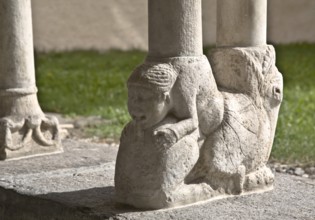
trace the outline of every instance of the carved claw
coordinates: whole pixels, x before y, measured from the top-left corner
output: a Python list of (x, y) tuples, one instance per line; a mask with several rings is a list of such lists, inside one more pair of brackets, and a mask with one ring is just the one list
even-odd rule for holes
[(37, 129), (35, 128), (40, 127), (42, 120), (42, 118), (40, 117), (35, 116), (37, 117), (32, 116), (34, 117), (30, 117), (26, 119), (26, 126), (31, 129)]
[(158, 129), (154, 131), (154, 135), (155, 141), (159, 151), (166, 150), (170, 148), (172, 146), (177, 142), (177, 139), (175, 133), (171, 129), (167, 128), (161, 128), (163, 129)]
[(12, 151), (16, 151), (24, 147), (28, 140), (31, 138), (32, 134), (32, 129), (28, 129), (26, 133), (23, 137), (21, 143), (18, 144), (18, 145), (14, 147), (12, 140), (12, 134), (10, 130), (8, 130), (5, 136), (5, 147), (10, 150)]
[[(54, 140), (58, 140), (59, 138), (59, 124), (57, 118), (52, 116), (52, 117), (47, 116), (41, 119), (41, 124), (37, 125), (37, 126), (34, 130), (34, 137), (38, 143), (39, 142), (42, 146), (51, 146), (55, 145), (55, 144)], [(48, 128), (52, 129), (52, 140), (47, 140), (44, 136), (41, 130), (41, 126), (48, 129)]]
[(46, 117), (42, 119), (42, 126), (49, 128), (52, 128), (53, 129), (52, 138), (54, 140), (58, 140), (59, 138), (59, 123), (57, 118), (53, 116), (46, 116)]
[(46, 140), (46, 139), (43, 135), (40, 128), (41, 126), (42, 121), (42, 117), (41, 117), (34, 116), (32, 117), (27, 118), (26, 123), (27, 128), (33, 130), (33, 136), (36, 141), (41, 145), (46, 146), (52, 146), (53, 144), (53, 142)]
[(4, 130), (5, 130), (4, 139), (4, 147), (10, 149), (10, 150), (15, 148), (11, 147), (13, 146), (12, 141), (12, 136), (11, 131), (9, 127), (5, 127)]
[(3, 118), (2, 120), (1, 118), (1, 123), (0, 123), (4, 130), (4, 147), (12, 151), (15, 151), (20, 149), (23, 148), (25, 140), (25, 135), (23, 138), (22, 143), (21, 143), (14, 147), (13, 145), (12, 136), (12, 132), (19, 130), (23, 127), (25, 120), (23, 119), (19, 120), (16, 122), (15, 122), (8, 118)]
[[(58, 120), (54, 117), (43, 117), (33, 116), (26, 119), (20, 118), (8, 118), (8, 117), (0, 119), (0, 127), (2, 128), (3, 142), (2, 147), (6, 148), (12, 151), (16, 151), (24, 147), (27, 142), (33, 137), (35, 141), (39, 144), (43, 146), (51, 146), (55, 145), (54, 140), (58, 140), (59, 130), (58, 124)], [(12, 133), (22, 130), (24, 126), (25, 132), (20, 143), (14, 145), (13, 140)], [(41, 130), (41, 126), (45, 129), (52, 129), (52, 140), (47, 140)]]
[(24, 125), (25, 121), (23, 118), (16, 118), (12, 119), (7, 117), (8, 118), (4, 118), (0, 119), (0, 122), (1, 126), (6, 127), (4, 128), (8, 128), (13, 132), (14, 132), (21, 129)]
[(34, 129), (33, 130), (33, 134), (34, 138), (40, 145), (45, 146), (50, 146), (54, 145), (54, 142), (46, 139), (42, 133), (41, 128), (40, 130), (40, 126), (39, 126)]

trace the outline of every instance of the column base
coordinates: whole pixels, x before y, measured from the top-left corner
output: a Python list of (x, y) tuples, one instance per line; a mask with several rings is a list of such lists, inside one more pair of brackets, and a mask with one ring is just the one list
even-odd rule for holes
[(63, 151), (60, 143), (59, 134), (58, 120), (54, 117), (50, 117), (43, 115), (43, 116), (23, 118), (13, 117), (5, 117), (0, 119), (0, 160), (9, 159), (17, 159), (36, 156), (59, 153)]
[(31, 87), (29, 88), (21, 88), (0, 90), (1, 103), (0, 106), (0, 160), (22, 158), (57, 153), (62, 152), (59, 135), (59, 124), (57, 118), (53, 117), (45, 116), (40, 107), (37, 99), (36, 92), (37, 91), (36, 87)]

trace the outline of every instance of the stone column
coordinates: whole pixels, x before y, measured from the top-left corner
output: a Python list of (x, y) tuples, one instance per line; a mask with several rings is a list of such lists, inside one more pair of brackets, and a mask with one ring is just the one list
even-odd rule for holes
[(149, 57), (167, 57), (190, 56), (202, 56), (202, 32), (201, 9), (201, 0), (159, 0), (155, 1), (149, 0)]
[(146, 61), (135, 69), (128, 80), (128, 110), (133, 120), (126, 125), (122, 133), (120, 145), (116, 163), (115, 178), (116, 197), (118, 202), (125, 203), (139, 208), (156, 209), (170, 207), (194, 202), (210, 198), (213, 192), (210, 186), (206, 184), (195, 184), (186, 179), (199, 157), (199, 148), (207, 135), (217, 129), (223, 116), (223, 99), (216, 86), (208, 60), (202, 53), (201, 0), (149, 0), (149, 52)]
[(46, 117), (39, 106), (36, 93), (37, 93), (35, 82), (32, 27), (31, 0), (0, 0), (0, 101), (0, 158), (5, 159), (37, 155), (61, 151), (58, 135), (58, 122), (56, 118)]
[(266, 38), (267, 10), (267, 0), (218, 0), (217, 3), (217, 46), (240, 46), (244, 47), (264, 45), (266, 44)]

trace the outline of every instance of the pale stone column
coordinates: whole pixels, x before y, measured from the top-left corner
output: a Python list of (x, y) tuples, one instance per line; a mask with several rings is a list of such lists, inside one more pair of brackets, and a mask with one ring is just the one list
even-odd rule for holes
[(266, 41), (267, 7), (267, 0), (217, 0), (217, 46), (244, 46), (242, 47), (265, 45)]
[(36, 93), (37, 93), (35, 82), (32, 25), (31, 4), (31, 0), (0, 0), (0, 101), (0, 158), (3, 159), (38, 155), (61, 151), (58, 135), (58, 121), (54, 118), (46, 117), (39, 106)]
[(156, 1), (149, 0), (149, 56), (156, 57), (194, 56), (202, 56), (202, 31), (201, 8), (201, 0), (154, 0)]

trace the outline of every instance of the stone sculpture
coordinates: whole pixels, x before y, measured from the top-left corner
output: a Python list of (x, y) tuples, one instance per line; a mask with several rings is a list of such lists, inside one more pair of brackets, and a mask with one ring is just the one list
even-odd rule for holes
[[(282, 76), (275, 66), (275, 53), (272, 45), (252, 48), (230, 48), (218, 49), (213, 51), (210, 58), (214, 71), (216, 80), (220, 90), (224, 98), (224, 115), (220, 126), (217, 130), (207, 137), (201, 149), (200, 158), (191, 174), (190, 179), (207, 182), (215, 189), (221, 188), (230, 193), (236, 194), (246, 191), (271, 186), (273, 182), (273, 175), (270, 170), (266, 165), (271, 151), (276, 125), (277, 117), (282, 97)], [(225, 65), (231, 63), (233, 65)]]
[[(211, 65), (206, 57), (202, 55), (200, 40), (201, 32), (200, 25), (200, 1), (190, 0), (159, 1), (149, 1), (149, 22), (150, 26), (149, 37), (149, 54), (144, 63), (135, 69), (128, 80), (128, 109), (132, 119), (123, 130), (116, 163), (115, 184), (117, 202), (127, 204), (144, 209), (158, 209), (187, 204), (220, 196), (237, 195), (244, 193), (272, 189), (274, 177), (271, 171), (266, 165), (271, 151), (282, 94), (282, 77), (275, 65), (275, 52), (273, 47), (265, 44), (261, 36), (258, 41), (249, 37), (238, 46), (239, 42), (232, 37), (219, 41), (217, 49), (213, 49), (209, 57)], [(251, 4), (263, 5), (264, 0), (237, 0)], [(229, 1), (223, 1), (220, 8), (227, 7)], [(167, 38), (172, 44), (165, 44)], [(188, 24), (186, 16), (191, 19)], [(151, 21), (160, 17), (164, 19)], [(161, 35), (158, 39), (155, 34)], [(174, 13), (169, 12), (173, 9)]]
[(37, 99), (37, 90), (35, 81), (32, 30), (31, 5), (31, 0), (0, 0), (0, 160), (7, 159), (32, 156), (36, 155), (60, 152), (62, 151), (60, 144), (58, 122), (56, 118), (47, 116), (42, 112)]
[[(188, 85), (198, 82), (197, 77), (209, 75), (207, 70), (211, 70), (209, 64), (204, 62), (206, 68), (192, 71), (199, 76), (186, 78), (186, 74), (179, 74), (175, 64), (181, 63), (178, 67), (183, 68), (184, 64), (199, 63), (207, 59), (204, 56), (199, 58), (175, 58), (163, 63), (148, 61), (136, 69), (128, 80), (128, 109), (133, 119), (124, 129), (121, 139), (116, 168), (116, 178), (117, 200), (123, 203), (127, 203), (144, 208), (162, 208), (172, 204), (184, 204), (188, 201), (194, 202), (203, 197), (207, 198), (212, 192), (212, 188), (205, 184), (197, 184), (187, 185), (184, 180), (199, 158), (199, 133), (196, 101), (198, 96), (196, 86), (190, 90)], [(200, 89), (207, 91), (210, 76)], [(186, 97), (181, 96), (180, 89), (186, 89)]]

